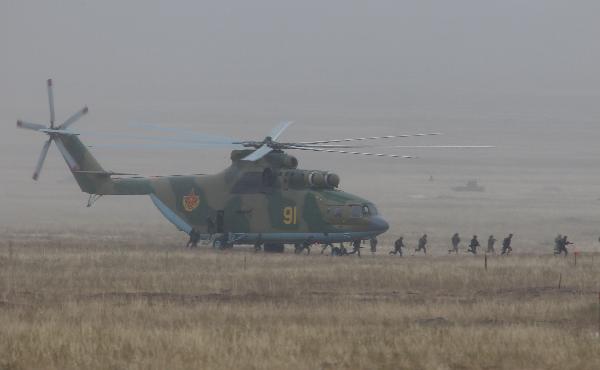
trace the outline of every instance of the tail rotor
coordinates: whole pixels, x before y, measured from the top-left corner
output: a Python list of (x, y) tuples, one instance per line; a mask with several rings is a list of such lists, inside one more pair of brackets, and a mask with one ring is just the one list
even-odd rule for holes
[(49, 138), (44, 144), (37, 163), (33, 176), (32, 175), (33, 180), (37, 181), (41, 172), (42, 167), (50, 147), (53, 138)]
[(42, 124), (28, 122), (20, 120), (17, 121), (17, 127), (23, 129), (31, 130), (45, 133), (50, 137), (44, 144), (34, 171), (32, 178), (37, 181), (39, 177), (49, 149), (53, 141), (56, 143), (63, 156), (65, 155), (63, 148), (60, 142), (56, 140), (59, 134), (67, 134), (72, 135), (73, 133), (64, 130), (67, 129), (84, 115), (88, 113), (88, 109), (86, 106), (72, 115), (59, 126), (55, 128), (55, 115), (53, 89), (53, 84), (51, 79), (47, 79), (47, 87), (50, 115), (49, 127)]
[(49, 104), (50, 116), (50, 129), (54, 129), (55, 114), (54, 105), (53, 88), (52, 79), (48, 79), (47, 82), (47, 88)]

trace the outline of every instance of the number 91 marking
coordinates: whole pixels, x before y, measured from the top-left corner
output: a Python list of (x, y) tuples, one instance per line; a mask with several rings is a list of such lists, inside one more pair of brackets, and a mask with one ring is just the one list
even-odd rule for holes
[(297, 224), (297, 210), (295, 206), (293, 207), (285, 207), (283, 210), (283, 223), (287, 225), (296, 224)]

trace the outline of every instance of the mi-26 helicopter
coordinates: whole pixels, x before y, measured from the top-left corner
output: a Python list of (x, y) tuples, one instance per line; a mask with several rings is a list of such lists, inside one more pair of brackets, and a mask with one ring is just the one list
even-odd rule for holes
[[(59, 125), (55, 124), (52, 80), (47, 80), (50, 114), (50, 126), (18, 120), (17, 127), (47, 134), (48, 139), (44, 144), (33, 175), (34, 180), (38, 179), (50, 146), (54, 141), (82, 191), (90, 195), (88, 206), (92, 205), (100, 196), (115, 195), (148, 195), (161, 214), (181, 231), (211, 240), (214, 247), (224, 248), (242, 244), (264, 246), (265, 251), (282, 252), (285, 244), (308, 245), (315, 243), (358, 242), (375, 237), (389, 230), (388, 224), (371, 201), (341, 190), (339, 176), (329, 171), (299, 169), (297, 158), (285, 152), (293, 150), (398, 158), (413, 158), (409, 156), (352, 151), (355, 142), (433, 135), (438, 133), (292, 142), (282, 142), (278, 139), (291, 123), (285, 122), (276, 127), (261, 141), (198, 139), (197, 144), (216, 144), (238, 147), (231, 152), (231, 165), (219, 173), (212, 175), (159, 176), (145, 177), (105, 170), (79, 138), (79, 133), (68, 129), (89, 110), (86, 106)], [(194, 139), (188, 137), (184, 143), (195, 143)]]

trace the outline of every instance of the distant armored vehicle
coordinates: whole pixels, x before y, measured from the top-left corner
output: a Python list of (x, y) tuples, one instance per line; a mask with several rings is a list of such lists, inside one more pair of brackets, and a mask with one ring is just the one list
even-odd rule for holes
[(481, 192), (485, 191), (485, 187), (478, 184), (476, 180), (471, 180), (467, 181), (466, 185), (457, 186), (450, 188), (454, 191), (463, 192)]

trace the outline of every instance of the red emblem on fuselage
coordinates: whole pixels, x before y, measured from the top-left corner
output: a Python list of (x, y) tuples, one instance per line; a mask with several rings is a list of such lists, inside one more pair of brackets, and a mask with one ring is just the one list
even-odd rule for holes
[(195, 190), (193, 188), (188, 195), (183, 196), (182, 203), (183, 206), (186, 211), (190, 212), (197, 208), (199, 206), (200, 202), (200, 197), (195, 194)]

